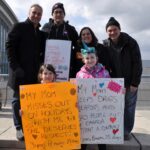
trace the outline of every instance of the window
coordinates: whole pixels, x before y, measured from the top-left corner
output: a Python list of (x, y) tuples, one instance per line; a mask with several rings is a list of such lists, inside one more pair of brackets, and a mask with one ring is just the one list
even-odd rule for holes
[(5, 44), (7, 38), (8, 32), (8, 27), (2, 19), (0, 17), (0, 74), (8, 74), (8, 64), (7, 57), (6, 53)]

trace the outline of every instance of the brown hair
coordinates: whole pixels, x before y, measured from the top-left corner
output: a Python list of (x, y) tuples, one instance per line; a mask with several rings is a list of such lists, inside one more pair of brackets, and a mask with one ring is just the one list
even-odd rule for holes
[(30, 9), (34, 7), (37, 7), (41, 9), (43, 13), (43, 8), (38, 4), (34, 4), (32, 5), (31, 5)]
[(48, 64), (44, 64), (42, 65), (41, 66), (38, 73), (38, 80), (40, 83), (42, 79), (41, 76), (44, 70), (46, 69), (54, 73), (55, 77), (56, 80), (56, 72), (54, 67), (52, 66), (54, 65)]

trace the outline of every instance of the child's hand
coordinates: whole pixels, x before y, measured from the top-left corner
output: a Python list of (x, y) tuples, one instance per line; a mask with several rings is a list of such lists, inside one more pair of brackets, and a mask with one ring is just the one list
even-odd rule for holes
[(19, 113), (20, 117), (22, 117), (23, 113), (23, 112), (20, 108)]

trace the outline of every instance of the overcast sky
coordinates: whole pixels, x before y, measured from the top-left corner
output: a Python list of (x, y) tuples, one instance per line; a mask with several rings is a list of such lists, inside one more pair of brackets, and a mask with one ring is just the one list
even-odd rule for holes
[(65, 20), (69, 20), (69, 23), (74, 26), (75, 26), (78, 32), (80, 31), (82, 27), (87, 26), (91, 27), (92, 29), (95, 33), (98, 38), (100, 43), (101, 43), (103, 39), (107, 38), (107, 35), (105, 31), (105, 26), (107, 22), (111, 16), (115, 17), (120, 23), (122, 32), (127, 32), (127, 33), (137, 40), (141, 49), (142, 59), (146, 59), (150, 60), (150, 9), (150, 1), (148, 0), (92, 0), (60, 0), (62, 1), (54, 0), (5, 0), (14, 12), (17, 17), (20, 21), (24, 21), (27, 17), (29, 8), (32, 4), (36, 3), (40, 4), (43, 8), (44, 9), (43, 16), (41, 22), (42, 25), (47, 22), (48, 22), (48, 20), (51, 16), (51, 9), (53, 5), (57, 2), (61, 2), (63, 3), (65, 7), (66, 15)]

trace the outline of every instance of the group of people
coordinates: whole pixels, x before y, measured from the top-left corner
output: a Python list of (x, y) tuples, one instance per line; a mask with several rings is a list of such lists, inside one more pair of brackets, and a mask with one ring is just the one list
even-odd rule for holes
[[(49, 22), (44, 25), (40, 31), (40, 22), (42, 15), (43, 10), (41, 6), (37, 4), (35, 4), (30, 7), (28, 17), (26, 21), (15, 24), (10, 32), (9, 31), (8, 38), (6, 43), (6, 47), (10, 69), (9, 72), (9, 79), (8, 84), (14, 91), (14, 95), (12, 103), (14, 124), (16, 128), (16, 135), (18, 140), (23, 140), (24, 136), (23, 137), (22, 123), (21, 118), (19, 112), (20, 108), (19, 89), (19, 85), (25, 84), (29, 84), (53, 82), (56, 80), (56, 73), (54, 68), (51, 64), (46, 64), (42, 65), (44, 61), (45, 45), (46, 39), (52, 39), (69, 40), (72, 42), (71, 53), (70, 68), (70, 72), (69, 77), (74, 78), (124, 78), (126, 91), (125, 96), (124, 130), (124, 136), (125, 140), (129, 140), (131, 136), (131, 132), (133, 128), (134, 124), (135, 111), (137, 98), (138, 86), (140, 83), (142, 71), (142, 64), (140, 50), (136, 40), (127, 34), (121, 31), (120, 23), (113, 17), (110, 18), (106, 25), (106, 31), (108, 35), (108, 39), (104, 40), (102, 45), (99, 43), (97, 38), (91, 28), (87, 27), (83, 27), (80, 32), (79, 37), (75, 28), (65, 21), (65, 11), (63, 3), (56, 3), (52, 8), (52, 18), (49, 19)], [(106, 149), (106, 144), (100, 144), (98, 149)], [(82, 150), (86, 150), (86, 145), (82, 145), (81, 148)]]

